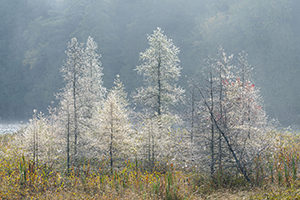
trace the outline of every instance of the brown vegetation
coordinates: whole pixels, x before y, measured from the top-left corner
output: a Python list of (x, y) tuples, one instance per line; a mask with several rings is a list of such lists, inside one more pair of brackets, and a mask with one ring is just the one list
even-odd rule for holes
[(255, 160), (256, 164), (253, 170), (251, 178), (252, 185), (247, 183), (241, 174), (234, 176), (226, 176), (226, 173), (218, 174), (218, 178), (219, 182), (212, 182), (210, 177), (192, 168), (184, 169), (178, 169), (172, 164), (166, 166), (158, 165), (153, 173), (149, 173), (144, 166), (138, 163), (134, 163), (126, 160), (122, 169), (116, 170), (111, 174), (108, 166), (109, 162), (105, 161), (92, 165), (88, 161), (82, 162), (78, 168), (73, 166), (69, 176), (65, 171), (57, 169), (54, 164), (51, 166), (43, 165), (35, 166), (32, 160), (21, 155), (17, 147), (12, 146), (13, 135), (5, 135), (1, 136), (0, 152), (0, 197), (3, 199), (31, 199), (35, 198), (42, 199), (297, 199), (300, 195), (300, 178), (298, 173), (300, 142), (299, 134), (294, 133), (289, 131), (273, 133), (275, 149), (267, 149), (270, 153), (268, 158), (258, 158)]

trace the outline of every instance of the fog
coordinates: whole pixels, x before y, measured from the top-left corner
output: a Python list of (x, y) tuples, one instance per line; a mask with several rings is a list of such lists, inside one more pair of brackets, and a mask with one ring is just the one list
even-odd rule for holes
[(20, 126), (18, 123), (7, 123), (5, 124), (1, 123), (0, 126), (0, 135), (2, 134), (13, 133), (19, 130)]
[(129, 94), (143, 83), (143, 79), (134, 70), (136, 66), (140, 64), (139, 53), (144, 51), (148, 47), (147, 40), (147, 34), (151, 34), (157, 27), (161, 27), (164, 32), (180, 49), (180, 56), (182, 71), (179, 84), (188, 91), (188, 79), (193, 76), (201, 79), (203, 67), (207, 64), (205, 60), (208, 56), (217, 53), (219, 46), (223, 47), (228, 55), (233, 54), (237, 56), (243, 49), (248, 55), (248, 62), (253, 68), (252, 80), (259, 89), (264, 100), (263, 106), (270, 118), (278, 119), (283, 126), (292, 126), (297, 127), (300, 123), (300, 93), (298, 88), (300, 84), (299, 50), (300, 34), (300, 2), (296, 0), (183, 0), (103, 0), (96, 1), (80, 0), (48, 0), (44, 1), (32, 0), (1, 0), (0, 5), (0, 120), (25, 120), (31, 117), (33, 108), (46, 113), (48, 107), (54, 100), (53, 107), (57, 104), (54, 96), (64, 84), (60, 73), (60, 69), (65, 59), (66, 43), (75, 37), (81, 42), (85, 42), (88, 36), (92, 36), (99, 46), (98, 53), (102, 55), (101, 60), (104, 74), (103, 79), (105, 87), (111, 88), (116, 75), (119, 74)]

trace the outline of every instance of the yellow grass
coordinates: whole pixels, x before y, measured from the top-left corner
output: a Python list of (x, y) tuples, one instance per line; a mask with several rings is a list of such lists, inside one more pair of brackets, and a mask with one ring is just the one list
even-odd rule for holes
[[(269, 167), (273, 168), (273, 179), (267, 165), (262, 171), (259, 167), (252, 177), (254, 185), (247, 184), (239, 187), (238, 184), (240, 180), (231, 180), (235, 185), (225, 186), (212, 184), (209, 178), (194, 172), (188, 172), (177, 170), (172, 165), (167, 167), (167, 170), (159, 170), (152, 173), (137, 168), (133, 163), (127, 162), (124, 163), (124, 168), (111, 174), (107, 171), (100, 168), (95, 170), (88, 164), (82, 164), (80, 170), (72, 167), (69, 175), (49, 166), (43, 165), (35, 166), (30, 159), (20, 155), (18, 149), (11, 145), (10, 140), (14, 137), (11, 135), (0, 136), (0, 199), (67, 199), (156, 199), (263, 199), (300, 199), (300, 184), (298, 170), (300, 146), (298, 145), (299, 137), (294, 134), (285, 134), (284, 136), (278, 135), (281, 141), (279, 141), (275, 152), (272, 152), (272, 156), (267, 157), (271, 160)], [(258, 157), (256, 162), (260, 162)], [(279, 174), (282, 176), (280, 181)], [(255, 183), (259, 181), (259, 185)]]

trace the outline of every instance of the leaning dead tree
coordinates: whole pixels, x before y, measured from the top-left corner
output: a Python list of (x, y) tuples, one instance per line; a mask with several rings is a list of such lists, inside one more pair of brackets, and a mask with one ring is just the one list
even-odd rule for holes
[(218, 131), (219, 131), (226, 142), (228, 148), (234, 158), (236, 163), (238, 167), (241, 171), (245, 178), (248, 182), (252, 182), (251, 181), (245, 170), (245, 169), (241, 164), (240, 160), (238, 159), (236, 154), (231, 145), (228, 139), (227, 134), (224, 133), (221, 129), (217, 122), (213, 112), (212, 113), (212, 109), (208, 104), (201, 90), (198, 86), (195, 85), (195, 86), (198, 90), (200, 94), (203, 99), (205, 105), (209, 111), (210, 115), (211, 115), (211, 119), (214, 123), (214, 124)]
[[(197, 119), (198, 121), (193, 120), (193, 137), (195, 137), (194, 131), (195, 127), (194, 123), (198, 123), (198, 139), (193, 142), (194, 148), (198, 150), (197, 155), (203, 159), (197, 162), (206, 163), (203, 168), (210, 171), (212, 179), (215, 179), (216, 175), (219, 177), (219, 173), (231, 173), (237, 168), (243, 175), (248, 182), (251, 182), (250, 173), (254, 158), (262, 154), (262, 150), (267, 146), (267, 134), (270, 129), (267, 120), (266, 112), (262, 108), (262, 99), (259, 94), (259, 91), (251, 81), (250, 74), (251, 69), (246, 62), (246, 57), (240, 54), (239, 62), (239, 66), (234, 66), (231, 61), (232, 55), (227, 57), (223, 49), (220, 49), (217, 59), (209, 59), (208, 66), (207, 81), (203, 84), (194, 82), (192, 87), (196, 88), (198, 96), (197, 111), (201, 116)], [(193, 117), (195, 112), (193, 111)]]

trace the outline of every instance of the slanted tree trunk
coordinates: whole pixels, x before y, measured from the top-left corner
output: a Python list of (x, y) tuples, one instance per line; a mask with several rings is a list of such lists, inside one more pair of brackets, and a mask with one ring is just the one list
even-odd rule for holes
[(244, 168), (241, 164), (239, 159), (237, 157), (226, 135), (221, 129), (216, 120), (212, 111), (212, 110), (208, 104), (200, 88), (196, 86), (197, 87), (200, 94), (204, 101), (205, 106), (207, 107), (210, 113), (210, 117), (211, 116), (216, 127), (221, 134), (225, 141), (229, 150), (234, 158), (237, 165), (238, 169), (240, 169), (244, 177), (247, 181), (247, 182), (251, 183), (251, 181), (246, 172)]

